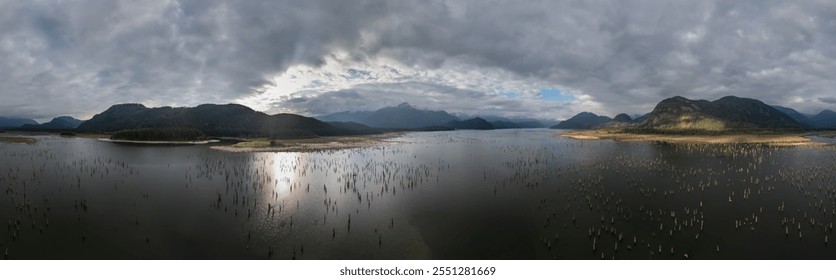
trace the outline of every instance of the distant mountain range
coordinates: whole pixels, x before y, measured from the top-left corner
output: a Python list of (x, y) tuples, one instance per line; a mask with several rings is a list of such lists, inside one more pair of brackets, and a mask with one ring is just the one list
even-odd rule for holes
[(817, 127), (817, 125), (809, 118), (803, 114), (793, 109), (785, 107), (773, 105), (772, 107), (785, 114), (793, 119), (799, 123), (803, 124), (809, 127)]
[(484, 119), (476, 117), (471, 119), (460, 121), (456, 120), (448, 122), (448, 126), (455, 129), (460, 129), (483, 130), (491, 130), (496, 128), (493, 125)]
[(634, 120), (628, 115), (624, 113), (622, 113), (615, 116), (612, 120), (600, 125), (596, 126), (596, 128), (624, 128), (635, 127), (637, 123), (641, 123)]
[(374, 111), (340, 112), (317, 117), (318, 119), (331, 122), (353, 122), (377, 128), (394, 129), (406, 129), (413, 130), (431, 127), (436, 128), (448, 127), (458, 129), (493, 129), (516, 128), (529, 128), (546, 127), (539, 121), (531, 118), (519, 119), (514, 119), (491, 116), (482, 117), (478, 116), (456, 116), (442, 110), (438, 111), (422, 109), (418, 109), (407, 103), (402, 103), (394, 107), (387, 107)]
[(649, 112), (642, 115), (637, 116), (634, 118), (633, 119), (634, 122), (642, 122), (648, 119), (651, 115), (651, 113)]
[[(62, 130), (89, 133), (114, 133), (122, 130), (168, 128), (196, 129), (211, 137), (249, 137), (298, 138), (324, 136), (373, 134), (391, 130), (424, 131), (429, 130), (535, 128), (553, 124), (553, 122), (528, 118), (507, 118), (495, 116), (478, 117), (461, 115), (457, 116), (442, 110), (436, 111), (416, 108), (406, 103), (393, 107), (387, 107), (374, 111), (343, 112), (322, 116), (317, 119), (291, 114), (268, 115), (237, 104), (218, 105), (206, 104), (191, 108), (187, 107), (176, 108), (170, 107), (148, 108), (140, 104), (117, 104), (85, 122), (68, 116), (58, 117), (44, 124), (38, 124), (35, 120), (15, 117), (0, 117), (0, 129), (49, 131)], [(656, 132), (701, 131), (713, 132), (724, 131), (776, 129), (782, 130), (836, 129), (836, 111), (825, 110), (815, 115), (806, 115), (787, 107), (767, 105), (756, 99), (727, 96), (714, 101), (693, 100), (677, 96), (660, 101), (652, 112), (642, 115), (618, 114), (613, 119), (588, 112), (581, 113), (550, 127), (556, 129), (625, 128)]]
[(628, 115), (624, 113), (623, 113), (616, 115), (612, 120), (613, 122), (628, 123), (632, 123), (633, 121), (633, 119)]
[(548, 127), (557, 123), (556, 121), (548, 120), (543, 120), (532, 118), (510, 117), (503, 117), (497, 116), (488, 115), (484, 116), (460, 116), (461, 119), (464, 119), (478, 117), (483, 119), (487, 121), (493, 125), (497, 129), (529, 128), (543, 128)]
[(31, 119), (24, 118), (10, 117), (4, 117), (0, 116), (0, 128), (17, 128), (28, 124), (32, 125), (36, 125), (38, 124), (35, 120)]
[(403, 103), (394, 107), (387, 107), (374, 111), (344, 112), (318, 117), (318, 119), (325, 121), (353, 122), (366, 125), (371, 127), (393, 129), (415, 129), (424, 127), (439, 126), (445, 126), (452, 121), (458, 121), (458, 118), (444, 111), (437, 111), (417, 109), (407, 103)]
[(755, 99), (727, 96), (714, 101), (698, 100), (693, 100), (678, 96), (663, 100), (657, 104), (652, 112), (633, 119), (625, 114), (619, 114), (613, 119), (587, 112), (583, 112), (552, 127), (560, 129), (624, 128), (629, 128), (662, 132), (689, 131), (699, 131), (714, 132), (748, 130), (776, 129), (781, 130), (826, 129), (836, 129), (836, 113), (826, 110), (810, 118), (790, 108), (778, 106), (771, 106)]
[(187, 107), (175, 108), (170, 107), (148, 108), (140, 104), (122, 104), (113, 106), (83, 123), (76, 129), (80, 132), (101, 133), (109, 133), (132, 129), (163, 128), (191, 128), (199, 130), (209, 136), (222, 137), (258, 137), (281, 138), (301, 138), (323, 136), (367, 134), (377, 132), (366, 127), (345, 125), (333, 125), (312, 118), (291, 114), (282, 114), (270, 115), (253, 110), (245, 106), (234, 104), (220, 105), (206, 104), (191, 108)]
[(61, 116), (53, 119), (49, 122), (42, 124), (24, 124), (21, 128), (25, 130), (71, 130), (77, 128), (84, 121), (67, 116)]
[(825, 110), (809, 119), (813, 122), (817, 128), (828, 129), (836, 129), (836, 112), (829, 110)]

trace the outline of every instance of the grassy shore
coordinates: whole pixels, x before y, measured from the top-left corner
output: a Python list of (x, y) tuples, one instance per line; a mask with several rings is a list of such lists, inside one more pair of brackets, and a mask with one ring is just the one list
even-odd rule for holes
[(779, 133), (747, 134), (693, 135), (663, 134), (650, 134), (630, 133), (617, 130), (600, 129), (598, 130), (591, 130), (573, 131), (560, 134), (561, 136), (573, 139), (586, 140), (592, 140), (611, 139), (617, 141), (656, 141), (674, 143), (696, 143), (719, 144), (744, 143), (759, 144), (766, 144), (774, 146), (802, 146), (827, 145), (824, 143), (815, 142), (804, 136), (810, 136), (810, 134), (802, 133)]
[(0, 142), (4, 143), (19, 144), (36, 144), (37, 140), (33, 138), (24, 137), (12, 136), (0, 136)]
[(394, 143), (384, 140), (400, 136), (403, 133), (385, 133), (387, 134), (356, 136), (343, 136), (323, 137), (304, 139), (278, 139), (274, 140), (264, 139), (255, 139), (251, 141), (240, 142), (232, 145), (224, 146), (214, 146), (211, 148), (225, 151), (236, 152), (296, 152), (343, 149), (380, 146)]

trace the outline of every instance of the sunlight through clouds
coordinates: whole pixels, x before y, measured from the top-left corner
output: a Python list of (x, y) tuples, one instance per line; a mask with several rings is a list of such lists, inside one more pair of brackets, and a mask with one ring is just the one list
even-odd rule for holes
[[(581, 100), (573, 96), (573, 91), (561, 92), (562, 99), (541, 99), (541, 88), (556, 88), (561, 86), (532, 78), (525, 78), (503, 69), (479, 67), (460, 60), (452, 59), (446, 61), (436, 68), (407, 66), (393, 59), (381, 56), (360, 61), (351, 60), (346, 53), (337, 53), (326, 56), (324, 63), (319, 66), (299, 65), (293, 66), (274, 78), (272, 83), (256, 93), (235, 101), (256, 109), (268, 112), (288, 112), (312, 115), (321, 115), (343, 111), (366, 109), (374, 109), (387, 106), (393, 106), (405, 101), (435, 109), (444, 109), (459, 102), (479, 103), (488, 99), (497, 100), (506, 99), (529, 103), (528, 106), (559, 106)], [(335, 103), (330, 106), (298, 106), (307, 103), (302, 101), (318, 98), (323, 94), (340, 94), (341, 91), (349, 91), (366, 104), (365, 108), (347, 107), (343, 104)], [(551, 119), (556, 117), (553, 113), (548, 111), (533, 116)], [(456, 106), (456, 112), (478, 112), (465, 106)], [(397, 96), (397, 99), (386, 99), (379, 96), (387, 93)], [(494, 103), (492, 108), (502, 110), (514, 110)], [(515, 97), (509, 97), (508, 93), (513, 93)]]

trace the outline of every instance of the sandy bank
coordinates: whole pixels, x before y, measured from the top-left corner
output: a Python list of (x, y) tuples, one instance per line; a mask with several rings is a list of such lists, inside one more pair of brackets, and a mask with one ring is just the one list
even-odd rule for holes
[(269, 140), (257, 140), (239, 143), (234, 145), (214, 146), (210, 147), (213, 149), (232, 152), (307, 152), (327, 150), (333, 150), (372, 147), (384, 146), (397, 144), (399, 142), (389, 141), (386, 140), (397, 137), (402, 135), (402, 133), (386, 133), (388, 134), (356, 136), (343, 136), (323, 137), (308, 139), (274, 140), (274, 146), (271, 146)]
[(33, 138), (24, 137), (12, 136), (0, 136), (0, 143), (22, 144), (36, 144), (37, 140)]
[(594, 140), (609, 139), (628, 142), (635, 141), (655, 141), (675, 143), (695, 143), (718, 144), (746, 143), (753, 144), (766, 144), (774, 146), (813, 146), (828, 145), (824, 143), (815, 142), (808, 138), (802, 133), (774, 134), (739, 134), (717, 135), (691, 135), (641, 134), (627, 133), (616, 130), (584, 130), (562, 133), (560, 136), (573, 139), (586, 140)]
[(198, 145), (205, 144), (221, 142), (218, 140), (214, 140), (192, 141), (147, 141), (125, 140), (117, 140), (105, 138), (100, 138), (97, 140), (108, 142), (118, 143), (137, 144), (162, 145)]

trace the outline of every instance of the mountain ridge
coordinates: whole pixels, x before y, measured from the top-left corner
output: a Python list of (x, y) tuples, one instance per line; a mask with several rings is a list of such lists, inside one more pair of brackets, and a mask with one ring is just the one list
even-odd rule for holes
[(451, 121), (458, 121), (458, 118), (442, 110), (435, 111), (419, 109), (414, 107), (408, 103), (404, 102), (396, 106), (386, 107), (373, 111), (358, 111), (350, 112), (346, 111), (317, 117), (317, 119), (334, 122), (353, 122), (373, 127), (391, 129), (418, 129), (424, 127), (441, 126), (445, 126)]
[(482, 118), (477, 117), (469, 119), (460, 121), (457, 120), (448, 122), (448, 126), (455, 129), (480, 130), (491, 130), (495, 129), (494, 125)]
[(600, 116), (590, 112), (581, 112), (574, 116), (551, 127), (553, 129), (591, 129), (604, 124), (612, 120), (608, 117), (604, 116)]
[(713, 101), (688, 99), (680, 96), (676, 96), (660, 101), (651, 113), (650, 117), (638, 125), (638, 129), (667, 132), (680, 131), (709, 131), (713, 132), (726, 131), (760, 129), (802, 129), (806, 127), (786, 114), (756, 99), (727, 96)]
[(318, 119), (329, 122), (351, 122), (358, 123), (373, 127), (388, 129), (396, 129), (419, 130), (423, 128), (434, 127), (440, 128), (448, 126), (452, 121), (460, 122), (478, 118), (485, 120), (495, 129), (519, 128), (534, 128), (545, 127), (541, 121), (531, 118), (507, 118), (495, 116), (471, 116), (460, 114), (452, 114), (442, 110), (419, 109), (405, 102), (393, 106), (385, 107), (372, 111), (344, 111), (316, 117)]
[(822, 111), (818, 114), (812, 117), (811, 120), (817, 128), (826, 129), (836, 129), (836, 112), (828, 109)]
[(71, 130), (76, 128), (84, 122), (69, 116), (59, 116), (46, 123), (40, 124), (27, 124), (22, 126), (21, 129), (28, 130)]
[(772, 107), (785, 114), (789, 116), (798, 122), (807, 126), (811, 127), (816, 127), (816, 125), (810, 118), (794, 109), (786, 107), (774, 105), (772, 105)]
[(664, 99), (657, 103), (652, 112), (632, 118), (626, 114), (620, 114), (612, 119), (589, 112), (582, 112), (552, 127), (562, 129), (619, 129), (642, 133), (713, 133), (756, 131), (803, 131), (813, 129), (836, 129), (836, 113), (831, 110), (825, 110), (815, 116), (809, 117), (790, 108), (768, 105), (757, 99), (727, 96), (711, 101), (697, 99), (693, 100), (680, 96), (675, 96)]
[(194, 107), (166, 107), (148, 108), (141, 104), (117, 104), (98, 114), (78, 127), (76, 131), (92, 133), (110, 133), (132, 129), (144, 129), (193, 128), (213, 137), (259, 137), (282, 138), (307, 138), (325, 136), (369, 134), (367, 132), (345, 127), (338, 127), (316, 119), (292, 114), (281, 114), (269, 115), (238, 104), (204, 104)]
[(38, 122), (32, 119), (16, 117), (8, 117), (0, 116), (0, 128), (18, 128), (28, 124), (31, 125), (36, 125), (39, 123)]

